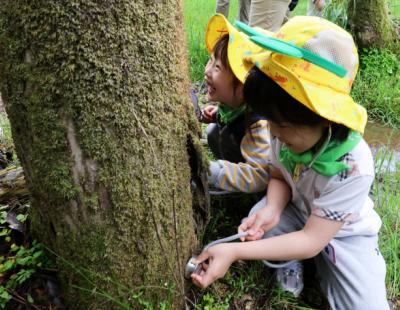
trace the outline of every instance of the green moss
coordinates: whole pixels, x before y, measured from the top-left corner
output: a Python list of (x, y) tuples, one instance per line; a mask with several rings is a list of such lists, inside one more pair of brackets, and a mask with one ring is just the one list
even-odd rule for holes
[[(97, 1), (75, 0), (60, 2), (31, 1), (23, 3), (5, 0), (0, 9), (0, 62), (0, 88), (12, 125), (12, 131), (18, 155), (26, 173), (33, 197), (34, 227), (60, 256), (81, 266), (89, 266), (93, 272), (115, 276), (122, 285), (129, 287), (162, 283), (176, 283), (173, 296), (182, 294), (181, 273), (194, 239), (190, 187), (190, 168), (188, 164), (187, 139), (195, 126), (190, 116), (188, 73), (179, 1), (158, 2), (134, 1), (117, 1), (101, 4)], [(68, 122), (72, 123), (79, 152), (73, 153), (74, 147), (69, 139)], [(154, 300), (166, 297), (165, 291), (151, 290), (146, 293)], [(118, 295), (118, 288), (109, 287), (106, 282), (98, 284)], [(174, 304), (182, 300), (174, 297)]]
[(348, 13), (351, 29), (356, 39), (359, 48), (370, 47), (368, 48), (377, 47), (382, 48), (386, 47), (397, 40), (398, 43), (399, 39), (395, 29), (394, 24), (389, 16), (387, 3), (384, 1), (366, 0), (368, 1), (349, 1)]

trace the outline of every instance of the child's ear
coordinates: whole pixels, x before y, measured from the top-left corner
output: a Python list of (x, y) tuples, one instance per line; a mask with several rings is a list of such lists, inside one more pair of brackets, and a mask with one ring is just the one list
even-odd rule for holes
[(242, 102), (243, 100), (243, 94), (244, 84), (242, 83), (240, 83), (236, 86), (235, 91), (235, 96), (239, 97), (241, 100)]

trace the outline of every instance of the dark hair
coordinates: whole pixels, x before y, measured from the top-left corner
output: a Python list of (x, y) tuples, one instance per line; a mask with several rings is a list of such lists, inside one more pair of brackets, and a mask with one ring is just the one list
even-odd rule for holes
[[(255, 66), (250, 72), (244, 84), (244, 99), (247, 104), (254, 113), (258, 114), (275, 123), (279, 124), (287, 122), (296, 125), (306, 125), (311, 126), (319, 124), (327, 120), (306, 107), (301, 103), (291, 96), (282, 88), (268, 76), (261, 71)], [(332, 133), (332, 139), (342, 141), (348, 137), (349, 130), (346, 126), (335, 123), (331, 123)]]
[(237, 87), (240, 83), (239, 79), (237, 78), (233, 72), (229, 63), (228, 54), (228, 52), (229, 34), (225, 34), (220, 38), (219, 39), (214, 46), (213, 50), (213, 54), (216, 60), (220, 60), (223, 66), (228, 70), (229, 70), (233, 77), (233, 88), (235, 91)]

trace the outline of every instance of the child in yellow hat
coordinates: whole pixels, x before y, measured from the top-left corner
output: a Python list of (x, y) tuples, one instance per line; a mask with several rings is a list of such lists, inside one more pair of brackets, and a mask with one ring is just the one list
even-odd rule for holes
[[(216, 188), (229, 191), (250, 192), (265, 191), (268, 180), (267, 166), (268, 162), (269, 132), (265, 118), (254, 115), (256, 114), (245, 115), (245, 106), (243, 100), (243, 81), (248, 72), (242, 62), (242, 56), (254, 49), (261, 49), (249, 41), (247, 35), (241, 33), (228, 22), (223, 15), (217, 14), (211, 18), (208, 24), (206, 34), (206, 46), (211, 55), (205, 69), (205, 79), (207, 86), (207, 97), (209, 101), (218, 102), (218, 105), (209, 105), (203, 109), (202, 121), (209, 124), (207, 130), (208, 143), (217, 160), (210, 162), (210, 172), (208, 176), (209, 183)], [(250, 123), (250, 130), (246, 130), (246, 122)]]
[(332, 23), (317, 17), (295, 17), (282, 27), (279, 32), (271, 37), (263, 36), (252, 30), (247, 29), (253, 41), (265, 48), (262, 53), (253, 53), (244, 58), (247, 65), (254, 65), (244, 84), (244, 99), (254, 112), (264, 116), (268, 119), (271, 133), (271, 176), (265, 201), (255, 206), (247, 218), (239, 227), (239, 231), (247, 232), (246, 242), (218, 244), (209, 248), (197, 257), (196, 264), (208, 260), (208, 268), (204, 268), (199, 274), (192, 274), (192, 279), (197, 286), (205, 287), (224, 275), (232, 262), (239, 260), (267, 260), (278, 261), (293, 260), (289, 265), (277, 271), (278, 280), (297, 296), (302, 288), (300, 260), (314, 257), (322, 288), (332, 309), (389, 309), (386, 297), (385, 279), (386, 267), (378, 245), (378, 237), (381, 221), (368, 194), (374, 179), (374, 167), (371, 151), (362, 137), (367, 118), (365, 109), (354, 102), (349, 94), (358, 66), (358, 56), (352, 37), (344, 30)]

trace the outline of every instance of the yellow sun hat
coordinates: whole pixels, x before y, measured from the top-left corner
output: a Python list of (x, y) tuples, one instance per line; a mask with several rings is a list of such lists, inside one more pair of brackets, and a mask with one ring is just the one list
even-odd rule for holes
[[(262, 48), (250, 41), (248, 35), (245, 34), (236, 29), (222, 14), (216, 14), (210, 18), (206, 30), (205, 39), (206, 47), (209, 53), (212, 53), (215, 45), (221, 37), (227, 34), (229, 35), (228, 50), (228, 61), (234, 75), (243, 83), (252, 65), (246, 67), (243, 61), (243, 57), (253, 53), (262, 51)], [(260, 33), (267, 35), (272, 35), (273, 33), (257, 28)]]
[(351, 129), (363, 133), (367, 120), (367, 113), (364, 107), (354, 102), (350, 95), (350, 90), (358, 69), (358, 56), (357, 49), (351, 35), (339, 26), (322, 18), (310, 16), (297, 16), (292, 18), (278, 30), (278, 32), (269, 37), (246, 25), (239, 23), (234, 24), (239, 28), (247, 33), (252, 41), (263, 47), (263, 52), (254, 52), (244, 57), (244, 63), (248, 62), (247, 68), (254, 65), (280, 85), (285, 91), (308, 108), (324, 118), (336, 123), (342, 124)]

